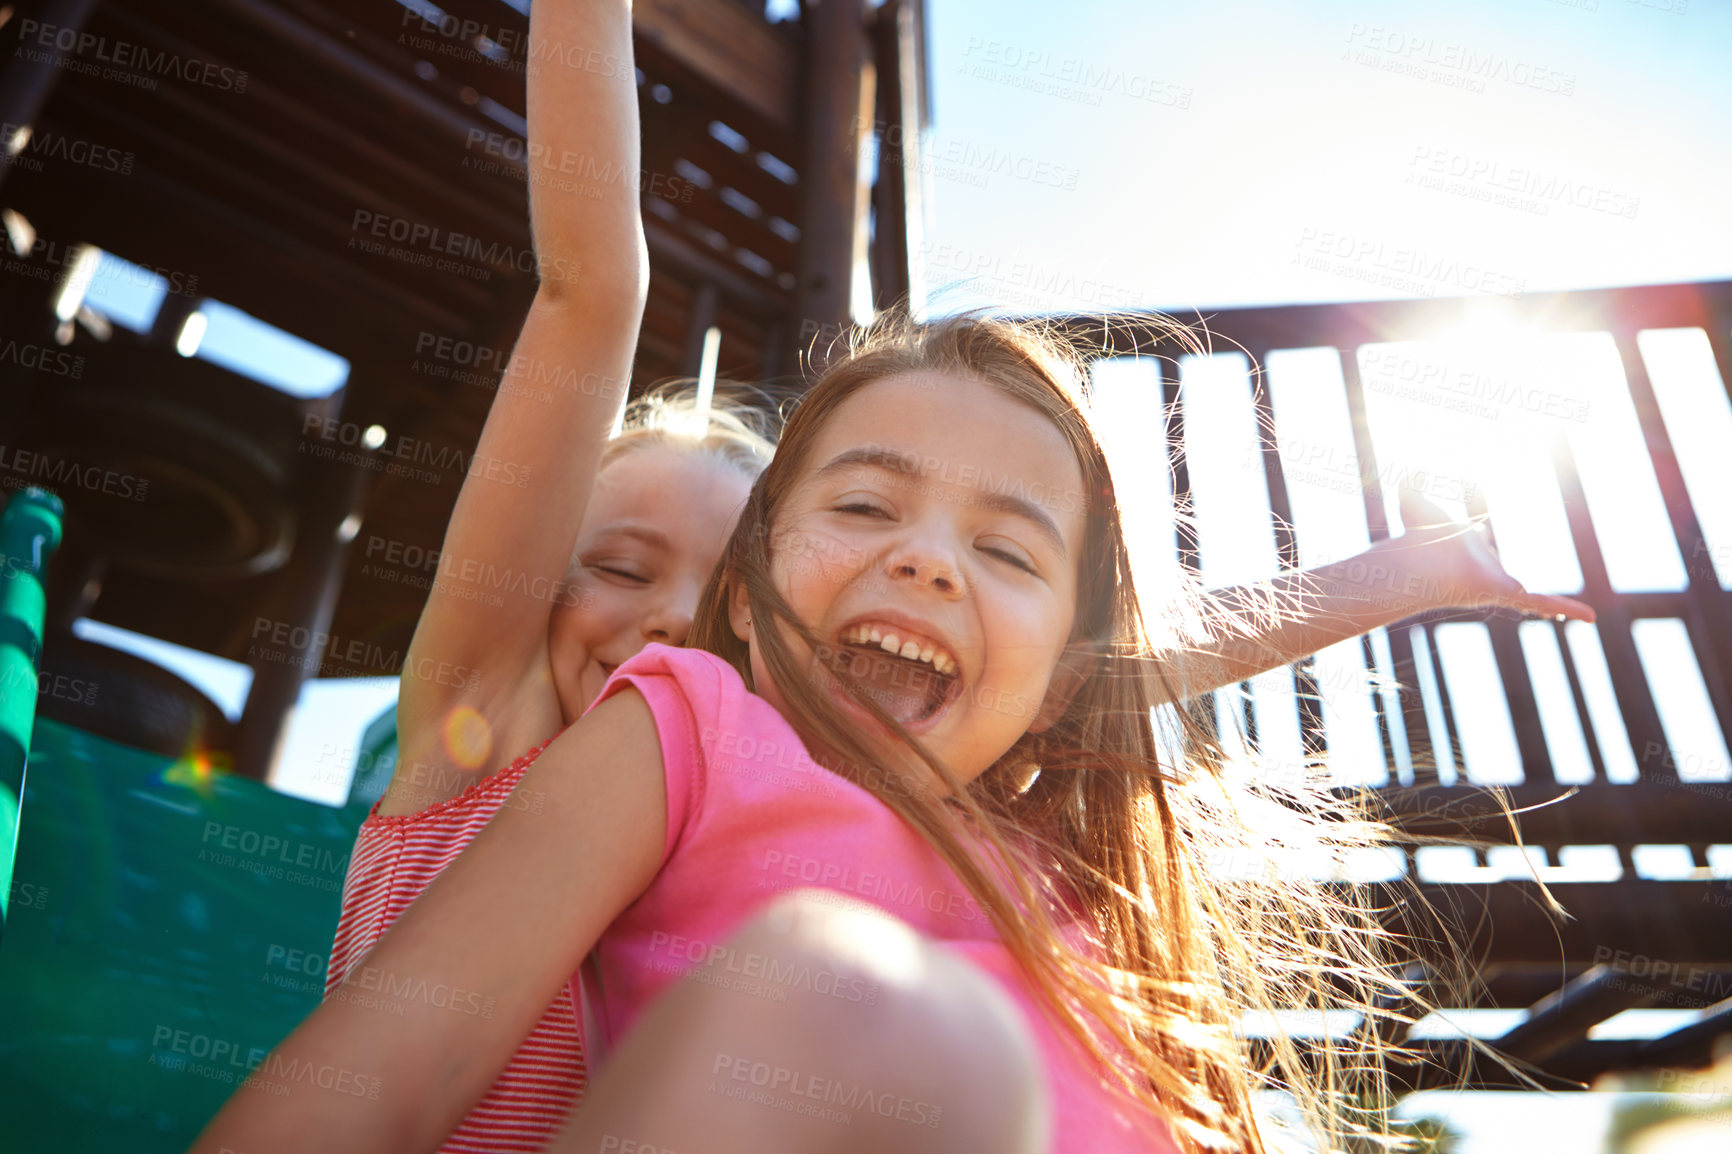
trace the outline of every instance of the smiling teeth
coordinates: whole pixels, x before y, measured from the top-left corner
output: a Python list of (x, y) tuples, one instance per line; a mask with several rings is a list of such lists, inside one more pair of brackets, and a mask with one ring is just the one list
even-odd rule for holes
[(893, 655), (930, 664), (937, 672), (947, 676), (955, 675), (958, 668), (956, 661), (947, 653), (930, 643), (924, 643), (909, 639), (905, 641), (896, 633), (883, 631), (878, 626), (862, 626), (851, 627), (841, 636), (841, 641), (848, 644), (873, 644)]

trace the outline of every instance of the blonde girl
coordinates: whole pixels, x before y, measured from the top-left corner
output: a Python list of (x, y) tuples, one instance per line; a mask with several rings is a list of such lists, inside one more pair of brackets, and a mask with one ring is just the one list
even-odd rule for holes
[[(599, 185), (580, 198), (543, 179), (531, 161), (530, 202), (536, 253), (550, 275), (543, 279), (506, 372), (571, 382), (543, 404), (525, 390), (500, 389), (476, 447), (479, 458), (510, 462), (529, 487), (500, 485), (479, 469), (465, 479), (441, 550), (439, 570), (409, 649), (405, 670), (462, 668), (476, 673), (456, 684), (404, 674), (397, 705), (398, 764), (388, 788), (358, 832), (327, 972), (328, 993), (352, 976), (361, 988), (381, 979), (363, 959), (400, 915), (504, 804), (534, 805), (531, 794), (514, 792), (533, 755), (588, 708), (613, 670), (650, 643), (684, 644), (696, 604), (753, 481), (771, 455), (763, 418), (723, 391), (706, 411), (698, 411), (692, 390), (662, 389), (634, 402), (615, 436), (644, 304), (647, 270), (638, 196), (631, 180)], [(602, 172), (638, 171), (637, 97), (626, 0), (550, 3), (537, 5), (533, 34), (539, 41), (592, 46), (605, 68), (536, 68), (529, 82), (529, 124), (537, 155), (595, 157)], [(586, 1069), (573, 998), (563, 987), (551, 995), (500, 1077), (448, 1139), (450, 1151), (531, 1151), (545, 1146), (583, 1091)]]

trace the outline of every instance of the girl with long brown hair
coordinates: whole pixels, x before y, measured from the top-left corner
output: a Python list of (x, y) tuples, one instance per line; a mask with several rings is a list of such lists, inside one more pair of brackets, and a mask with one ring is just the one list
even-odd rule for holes
[[(1158, 735), (1156, 709), (1218, 682), (1227, 645), (1194, 668), (1150, 647), (1121, 529), (1119, 497), (1087, 415), (1079, 368), (1062, 347), (1029, 326), (967, 316), (920, 326), (888, 319), (824, 374), (792, 415), (775, 459), (754, 487), (682, 650), (653, 645), (615, 671), (595, 708), (543, 751), (518, 786), (545, 804), (504, 808), (366, 957), (372, 983), (354, 976), (263, 1062), (197, 1149), (433, 1150), (487, 1089), (548, 1000), (585, 963), (586, 1050), (602, 1072), (553, 1150), (1264, 1150), (1252, 1093), (1287, 1088), (1336, 1145), (1379, 1121), (1350, 1104), (1381, 1101), (1375, 1030), (1305, 1052), (1279, 1037), (1258, 1062), (1234, 1027), (1246, 1011), (1357, 1007), (1376, 1016), (1405, 988), (1376, 915), (1352, 890), (1287, 875), (1222, 870), (1223, 855), (1328, 854), (1378, 843), (1380, 831), (1298, 776), (1233, 777), (1217, 742), (1194, 726)], [(339, 1095), (307, 1071), (349, 1072), (373, 1093)], [(1502, 600), (1546, 612), (1580, 608), (1518, 592)], [(1352, 624), (1402, 614), (1379, 602)], [(1244, 633), (1280, 635), (1266, 617)]]
[[(1259, 1083), (1231, 1030), (1240, 1009), (1301, 1006), (1379, 991), (1370, 921), (1320, 888), (1219, 884), (1221, 854), (1261, 854), (1254, 787), (1220, 789), (1215, 745), (1200, 734), (1158, 744), (1149, 712), (1434, 604), (1364, 599), (1325, 568), (1204, 609), (1205, 633), (1183, 662), (1154, 654), (1143, 633), (1107, 468), (1081, 409), (1076, 367), (1034, 330), (980, 320), (880, 327), (805, 397), (780, 463), (761, 481), (731, 539), (729, 526), (769, 448), (748, 429), (652, 407), (609, 442), (642, 313), (647, 274), (638, 194), (628, 180), (565, 200), (531, 183), (537, 257), (551, 270), (527, 318), (508, 376), (551, 367), (584, 384), (543, 405), (502, 388), (477, 452), (518, 464), (533, 480), (528, 494), (473, 476), (463, 487), (408, 662), (481, 670), (474, 686), (404, 679), (399, 772), (356, 844), (323, 1007), (255, 1068), (200, 1144), (203, 1150), (537, 1150), (582, 1096), (562, 1148), (596, 1150), (1045, 1149), (1048, 1128), (1064, 1149), (1258, 1144), (1246, 1094)], [(592, 156), (602, 171), (637, 172), (639, 147), (627, 2), (537, 3), (531, 42), (586, 45), (592, 67), (539, 69), (529, 80), (529, 132), (543, 156)], [(1462, 545), (1413, 549), (1405, 559), (1436, 588), (1552, 613)], [(1297, 781), (1262, 789), (1294, 796), (1257, 811), (1292, 848), (1372, 837), (1364, 825), (1315, 823)], [(509, 570), (558, 595), (476, 600), (466, 562)], [(1285, 1081), (1329, 1120), (1328, 1081), (1288, 1050)], [(698, 592), (726, 538), (726, 563), (698, 606)], [(850, 500), (811, 504), (824, 485), (846, 483)]]

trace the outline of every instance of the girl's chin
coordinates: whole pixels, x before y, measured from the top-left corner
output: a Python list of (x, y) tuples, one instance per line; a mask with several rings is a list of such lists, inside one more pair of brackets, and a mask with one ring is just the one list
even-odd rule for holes
[[(943, 798), (950, 792), (929, 768), (910, 757), (914, 763), (899, 771), (886, 770), (882, 763), (875, 763), (865, 775), (868, 780), (856, 782), (871, 792), (880, 793), (887, 792), (904, 796), (927, 795)], [(802, 741), (813, 761), (825, 769), (845, 779), (854, 780), (853, 764), (848, 758), (803, 734)], [(896, 739), (886, 732), (881, 742), (887, 747)]]

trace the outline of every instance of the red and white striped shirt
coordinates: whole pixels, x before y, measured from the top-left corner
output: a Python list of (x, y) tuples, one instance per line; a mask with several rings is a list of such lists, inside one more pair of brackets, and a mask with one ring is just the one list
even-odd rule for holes
[[(327, 998), (441, 870), (454, 860), (511, 796), (514, 788), (550, 739), (504, 768), (486, 777), (455, 798), (410, 816), (379, 816), (376, 805), (359, 830), (347, 874), (325, 987)], [(568, 982), (487, 1093), (440, 1147), (447, 1154), (494, 1154), (541, 1151), (557, 1135), (586, 1088), (587, 1076), (580, 1023)]]

